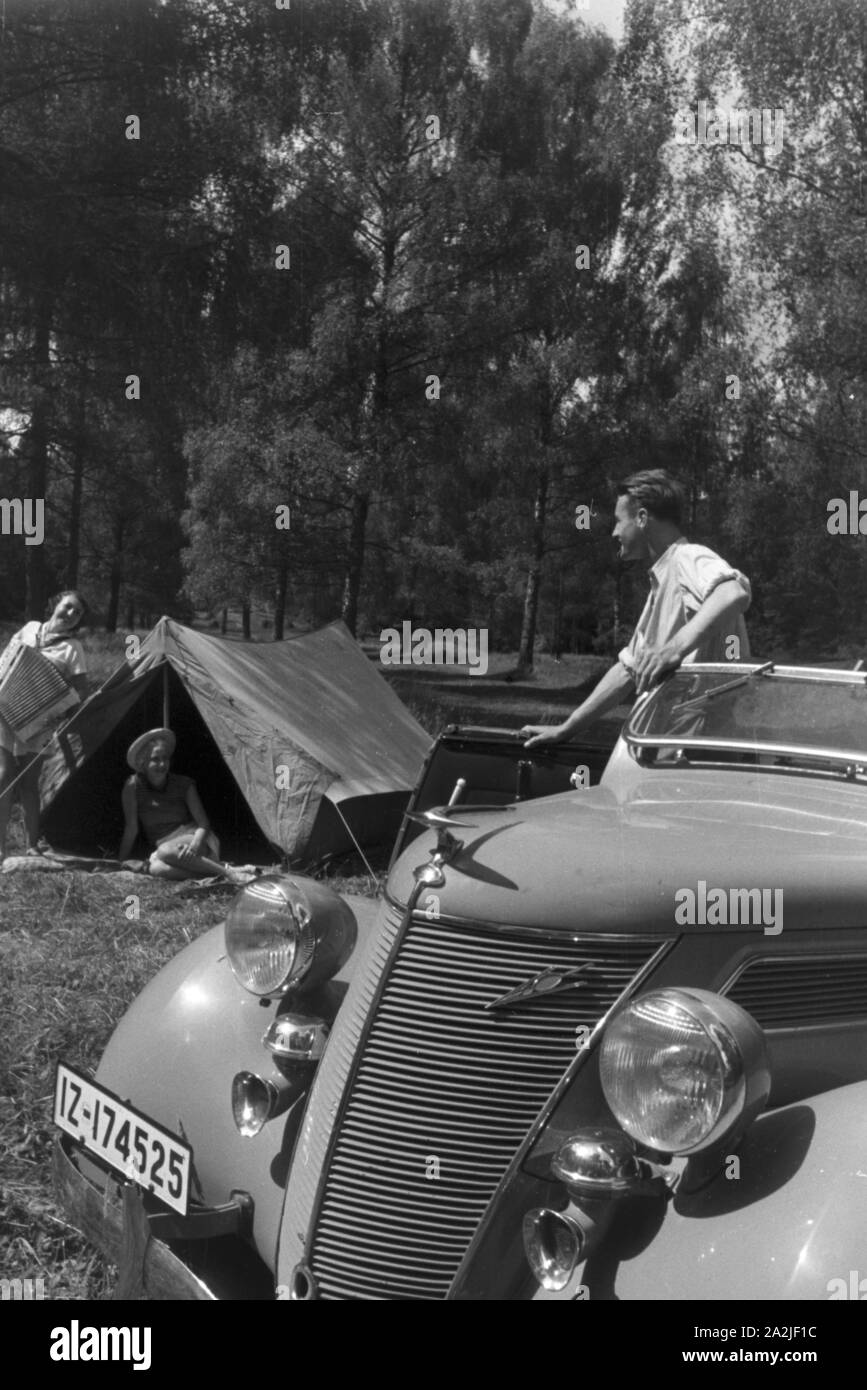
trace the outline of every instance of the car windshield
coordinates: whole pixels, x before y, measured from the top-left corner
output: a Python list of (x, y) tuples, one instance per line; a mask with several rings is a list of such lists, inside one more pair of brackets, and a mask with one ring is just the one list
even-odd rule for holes
[(635, 709), (626, 727), (627, 738), (637, 741), (678, 740), (688, 746), (693, 743), (741, 744), (834, 751), (867, 760), (867, 684), (863, 673), (840, 672), (763, 667), (735, 673), (732, 668), (694, 669), (684, 666)]

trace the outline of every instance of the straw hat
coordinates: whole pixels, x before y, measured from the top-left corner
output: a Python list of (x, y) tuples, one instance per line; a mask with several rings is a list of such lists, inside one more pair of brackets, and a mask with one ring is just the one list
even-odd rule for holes
[(136, 772), (140, 771), (143, 758), (150, 743), (158, 740), (167, 744), (170, 758), (173, 754), (176, 746), (176, 736), (169, 728), (156, 728), (145, 733), (136, 738), (130, 746), (126, 754), (128, 765)]

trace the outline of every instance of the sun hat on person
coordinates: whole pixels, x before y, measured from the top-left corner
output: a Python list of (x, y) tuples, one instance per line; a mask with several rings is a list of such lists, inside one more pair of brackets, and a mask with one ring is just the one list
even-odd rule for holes
[(151, 743), (157, 741), (167, 743), (169, 758), (173, 755), (176, 745), (176, 736), (169, 728), (156, 728), (145, 733), (136, 738), (130, 746), (126, 754), (127, 762), (134, 772), (140, 772), (147, 755), (148, 748)]

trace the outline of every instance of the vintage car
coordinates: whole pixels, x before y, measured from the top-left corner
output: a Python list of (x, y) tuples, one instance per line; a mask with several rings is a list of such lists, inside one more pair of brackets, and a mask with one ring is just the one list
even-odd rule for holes
[(867, 674), (767, 665), (686, 665), (637, 703), (615, 745), (525, 750), (514, 732), (450, 729), (421, 774), (381, 900), (343, 900), (323, 883), (290, 873), (261, 879), (236, 894), (224, 924), (188, 945), (147, 987), (118, 1026), (93, 1080), (65, 1065), (58, 1067), (56, 1181), (68, 1214), (119, 1266), (121, 1292), (160, 1298), (273, 1297), (295, 1300), (722, 1300), (849, 1298), (852, 1271), (867, 1273)]

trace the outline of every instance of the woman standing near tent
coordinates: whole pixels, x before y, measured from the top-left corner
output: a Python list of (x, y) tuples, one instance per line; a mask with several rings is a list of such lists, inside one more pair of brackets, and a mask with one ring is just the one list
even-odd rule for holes
[[(175, 734), (165, 727), (144, 733), (131, 744), (126, 759), (134, 773), (123, 786), (122, 801), (125, 823), (118, 859), (128, 859), (140, 829), (153, 849), (146, 868), (152, 876), (176, 880), (220, 876), (239, 886), (251, 880), (256, 871), (251, 868), (237, 868), (219, 861), (219, 843), (211, 828), (193, 779), (170, 771), (171, 760), (176, 746)], [(203, 855), (203, 848), (213, 857)]]
[[(4, 676), (19, 647), (31, 648), (49, 663), (68, 685), (80, 695), (86, 690), (87, 682), (85, 658), (81, 644), (74, 636), (85, 619), (87, 607), (78, 591), (68, 590), (55, 595), (48, 603), (45, 622), (31, 621), (14, 634), (3, 655)], [(14, 792), (18, 792), (23, 810), (28, 855), (50, 851), (46, 842), (39, 839), (39, 775), (41, 760), (38, 749), (19, 736), (0, 713), (0, 861), (5, 853), (5, 838)], [(26, 689), (23, 693), (25, 704), (29, 693)], [(34, 704), (39, 702), (34, 691)]]

